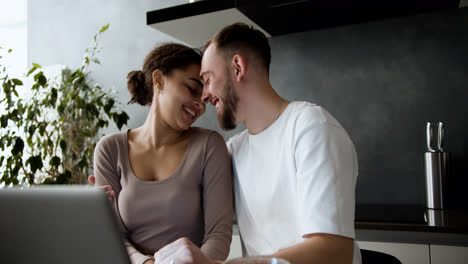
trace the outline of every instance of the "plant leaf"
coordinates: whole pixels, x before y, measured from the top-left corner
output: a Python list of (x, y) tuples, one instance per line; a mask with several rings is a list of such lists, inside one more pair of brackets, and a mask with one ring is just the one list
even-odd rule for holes
[(57, 108), (58, 113), (61, 115), (64, 111), (65, 107), (63, 103), (61, 102)]
[(31, 136), (27, 138), (27, 143), (30, 148), (32, 148), (33, 147), (32, 136)]
[(100, 119), (102, 120), (99, 120), (97, 125), (98, 125), (99, 128), (103, 128), (106, 124), (104, 120)]
[(21, 80), (17, 79), (13, 78), (15, 79), (12, 79), (12, 81), (15, 85), (19, 86), (23, 85), (23, 82)]
[(128, 120), (129, 120), (129, 116), (124, 112), (123, 112), (119, 114), (117, 118), (117, 126), (119, 130), (121, 129), (123, 125), (126, 125)]
[(47, 82), (47, 81), (46, 77), (42, 74), (41, 74), (38, 79), (38, 83), (42, 86), (45, 87), (45, 86)]
[(8, 116), (4, 115), (0, 117), (0, 121), (1, 125), (2, 128), (6, 128), (8, 124)]
[(27, 159), (26, 164), (27, 165), (29, 164), (31, 172), (34, 174), (36, 171), (42, 169), (43, 165), (41, 156), (39, 155), (35, 156), (32, 156)]
[(67, 146), (67, 144), (65, 140), (61, 139), (59, 144), (61, 149), (63, 150), (61, 151), (65, 151)]
[(56, 182), (58, 184), (63, 184), (67, 183), (71, 181), (72, 175), (70, 171), (68, 170), (67, 170), (63, 173), (62, 173), (57, 177)]
[(104, 107), (104, 110), (106, 114), (109, 114), (115, 102), (112, 98), (110, 98), (107, 103)]
[(31, 137), (33, 135), (36, 129), (36, 127), (33, 123), (30, 127), (29, 125), (28, 131)]
[(47, 145), (51, 148), (53, 148), (53, 141), (49, 138), (47, 141)]
[(28, 72), (26, 76), (28, 76), (32, 73), (38, 68), (36, 67), (32, 67)]
[(42, 136), (44, 136), (45, 130), (45, 123), (44, 125), (43, 123), (39, 125), (39, 134)]
[(43, 184), (56, 184), (56, 182), (51, 178), (46, 178), (43, 182)]
[(19, 137), (17, 137), (15, 141), (15, 145), (13, 147), (11, 151), (12, 155), (14, 155), (14, 156), (22, 152), (24, 148), (24, 141)]
[(55, 156), (50, 160), (50, 165), (56, 167), (58, 167), (60, 165), (61, 159), (59, 157)]
[(18, 175), (18, 171), (19, 173), (20, 167), (18, 163), (17, 163), (13, 169), (11, 171), (10, 177), (12, 178), (13, 184), (14, 185), (15, 185), (15, 181), (17, 185), (18, 182), (16, 181), (15, 180)]
[(109, 28), (109, 24), (104, 25), (100, 30), (99, 33), (101, 33), (105, 31)]
[(88, 163), (85, 156), (83, 156), (78, 164), (78, 165), (80, 168), (81, 169), (82, 169), (88, 165)]

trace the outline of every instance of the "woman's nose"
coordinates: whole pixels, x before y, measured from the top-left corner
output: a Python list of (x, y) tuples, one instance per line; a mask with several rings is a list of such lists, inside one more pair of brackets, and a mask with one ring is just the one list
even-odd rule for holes
[(203, 110), (205, 107), (205, 103), (201, 102), (200, 100), (196, 100), (195, 103), (196, 107), (200, 110)]

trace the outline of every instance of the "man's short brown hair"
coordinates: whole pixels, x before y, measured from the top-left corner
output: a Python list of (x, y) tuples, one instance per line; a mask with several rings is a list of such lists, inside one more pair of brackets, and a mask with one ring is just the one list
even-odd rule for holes
[(237, 52), (242, 49), (246, 49), (253, 53), (262, 63), (265, 67), (267, 73), (268, 73), (271, 60), (271, 50), (266, 36), (260, 31), (244, 23), (235, 23), (225, 27), (209, 40), (205, 45), (203, 50), (206, 50), (210, 44), (215, 44), (218, 49), (225, 55), (223, 56), (230, 58)]

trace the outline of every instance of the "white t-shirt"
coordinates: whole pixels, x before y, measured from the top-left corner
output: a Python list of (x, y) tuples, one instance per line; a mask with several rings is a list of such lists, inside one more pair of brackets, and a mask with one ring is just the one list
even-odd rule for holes
[[(323, 108), (307, 102), (291, 102), (285, 110), (272, 125), (258, 135), (250, 135), (246, 130), (232, 137), (227, 144), (232, 155), (234, 171), (235, 210), (243, 245), (248, 256), (271, 254), (283, 248), (289, 247), (304, 241), (303, 235), (314, 233), (327, 233), (354, 238), (355, 185), (358, 172), (357, 157), (354, 146), (347, 133), (338, 122)], [(359, 247), (355, 241), (353, 264), (361, 263)]]

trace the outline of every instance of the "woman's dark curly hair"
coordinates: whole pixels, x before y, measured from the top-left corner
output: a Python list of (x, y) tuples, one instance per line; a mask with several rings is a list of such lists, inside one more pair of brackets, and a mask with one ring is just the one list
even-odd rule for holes
[(129, 72), (127, 76), (127, 87), (131, 95), (130, 103), (137, 103), (144, 106), (147, 105), (151, 105), (153, 94), (153, 84), (152, 75), (155, 70), (158, 69), (165, 75), (170, 75), (174, 69), (184, 69), (193, 64), (201, 64), (202, 53), (198, 50), (178, 43), (164, 43), (155, 47), (146, 57), (143, 64), (142, 70)]

